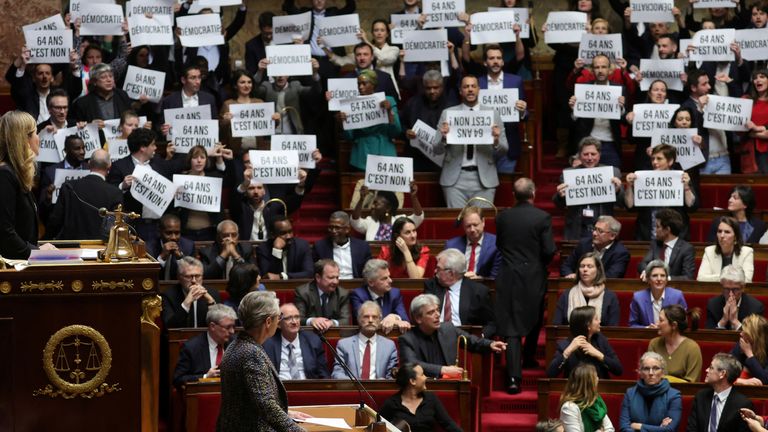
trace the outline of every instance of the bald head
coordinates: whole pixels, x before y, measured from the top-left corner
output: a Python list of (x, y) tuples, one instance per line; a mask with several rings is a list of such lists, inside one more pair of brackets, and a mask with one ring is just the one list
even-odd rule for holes
[(535, 185), (531, 179), (526, 177), (522, 177), (514, 182), (514, 192), (515, 198), (517, 202), (529, 201), (532, 202), (535, 196)]
[(96, 172), (101, 173), (105, 175), (109, 170), (111, 165), (111, 161), (109, 153), (103, 149), (97, 149), (92, 155), (89, 161), (89, 167), (92, 172)]

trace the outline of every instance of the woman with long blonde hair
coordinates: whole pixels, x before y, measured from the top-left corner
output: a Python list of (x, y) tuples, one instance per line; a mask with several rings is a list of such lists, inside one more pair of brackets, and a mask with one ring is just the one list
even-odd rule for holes
[(594, 365), (584, 363), (577, 366), (570, 375), (560, 399), (560, 419), (565, 427), (565, 432), (614, 432), (614, 428), (607, 414), (607, 406), (599, 394), (597, 388), (599, 379)]
[(768, 320), (763, 316), (757, 314), (753, 314), (746, 317), (742, 322), (741, 332), (739, 340), (731, 352), (745, 367), (744, 372), (751, 377), (738, 378), (735, 384), (748, 385), (764, 385), (768, 384)]

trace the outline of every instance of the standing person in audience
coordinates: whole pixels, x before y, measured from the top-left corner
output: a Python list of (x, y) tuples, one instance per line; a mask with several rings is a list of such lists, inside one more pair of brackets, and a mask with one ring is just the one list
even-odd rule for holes
[(362, 31), (362, 40), (370, 46), (376, 61), (375, 69), (389, 74), (397, 95), (397, 99), (400, 100), (400, 93), (394, 70), (394, 66), (399, 59), (400, 47), (389, 45), (390, 31), (390, 25), (387, 19), (375, 19), (371, 25), (371, 31), (372, 41), (369, 41), (366, 32)]
[(271, 280), (299, 279), (312, 277), (312, 255), (310, 243), (303, 239), (294, 237), (293, 233), (292, 222), (284, 216), (280, 215), (273, 218), (269, 225), (269, 237), (267, 241), (261, 243), (257, 248), (258, 264), (263, 276)]
[(70, 115), (72, 120), (98, 123), (99, 129), (104, 127), (104, 120), (119, 118), (122, 111), (131, 110), (139, 112), (148, 100), (144, 97), (140, 100), (132, 100), (125, 91), (115, 86), (115, 79), (112, 67), (102, 62), (91, 67), (89, 73), (90, 77), (89, 86), (90, 90), (87, 95), (82, 96), (73, 101)]
[(630, 253), (618, 238), (621, 228), (621, 223), (612, 216), (602, 215), (597, 218), (593, 228), (591, 238), (582, 238), (576, 245), (573, 251), (563, 262), (560, 267), (560, 276), (570, 279), (576, 279), (577, 277), (579, 259), (588, 252), (594, 252), (602, 263), (606, 278), (624, 278), (627, 266), (630, 260)]
[(313, 117), (316, 107), (312, 107), (313, 116), (308, 115), (307, 109), (302, 108), (302, 101), (309, 101), (319, 97), (321, 93), (321, 76), (318, 71), (320, 66), (316, 59), (311, 59), (312, 69), (311, 84), (305, 85), (297, 80), (290, 80), (291, 76), (277, 76), (269, 80), (262, 80), (261, 76), (266, 75), (269, 59), (262, 59), (259, 63), (259, 68), (253, 79), (260, 83), (254, 89), (255, 96), (265, 101), (274, 103), (274, 113), (273, 118), (276, 123), (276, 134), (303, 134), (312, 131), (312, 127), (305, 127), (302, 118)]
[(162, 318), (167, 328), (197, 327), (204, 327), (208, 307), (220, 302), (220, 297), (218, 291), (212, 288), (203, 287), (203, 264), (195, 258), (190, 256), (185, 256), (178, 261), (178, 279), (179, 283), (162, 293), (163, 301), (163, 307)]
[(621, 363), (606, 337), (600, 331), (600, 317), (593, 306), (581, 306), (574, 309), (570, 315), (568, 323), (571, 335), (570, 339), (557, 341), (557, 350), (546, 370), (547, 376), (552, 377), (563, 376), (567, 378), (579, 364), (586, 363), (594, 365), (600, 378), (609, 378), (610, 374), (618, 376), (622, 374), (623, 368)]
[(748, 398), (732, 386), (742, 371), (742, 366), (731, 354), (717, 353), (706, 371), (705, 382), (712, 387), (698, 392), (694, 398), (687, 425), (687, 432), (734, 431), (744, 432), (748, 430), (747, 424), (741, 419), (740, 410), (746, 408), (750, 410), (754, 409), (752, 403)]
[(160, 280), (173, 280), (177, 279), (178, 269), (178, 260), (186, 256), (192, 256), (194, 251), (194, 243), (192, 240), (185, 238), (181, 235), (181, 222), (178, 216), (172, 213), (169, 213), (162, 216), (159, 222), (159, 236), (156, 242), (152, 243), (146, 243), (146, 248), (148, 253), (157, 260), (161, 267), (161, 273)]
[(231, 98), (224, 101), (221, 108), (219, 123), (220, 123), (220, 134), (222, 137), (222, 143), (229, 149), (236, 154), (253, 149), (257, 149), (257, 145), (263, 142), (262, 137), (231, 137), (231, 121), (233, 116), (230, 110), (230, 105), (261, 103), (265, 101), (254, 96), (255, 91), (254, 79), (249, 72), (241, 69), (237, 69), (232, 73), (233, 93)]
[(736, 265), (729, 265), (722, 268), (719, 280), (723, 290), (722, 294), (709, 299), (707, 303), (707, 328), (714, 329), (739, 330), (743, 319), (752, 314), (764, 315), (764, 307), (763, 303), (745, 292), (746, 278), (744, 270)]
[[(749, 129), (743, 137), (742, 149), (748, 153), (755, 152), (757, 167), (760, 173), (764, 174), (768, 173), (768, 131), (765, 126), (768, 125), (768, 69), (760, 69), (753, 72), (752, 77), (752, 81), (749, 92), (748, 97), (753, 100), (752, 111), (750, 121), (746, 125)], [(753, 172), (753, 168), (747, 171), (742, 166), (742, 171), (746, 173)]]
[(202, 77), (202, 73), (200, 67), (194, 64), (190, 64), (183, 69), (180, 80), (182, 85), (180, 90), (171, 93), (163, 98), (160, 102), (158, 116), (160, 120), (159, 123), (163, 135), (167, 135), (171, 127), (170, 123), (171, 119), (165, 119), (165, 110), (169, 109), (195, 107), (209, 105), (212, 119), (218, 119), (218, 107), (215, 96), (205, 91), (201, 91)]
[(202, 378), (218, 378), (220, 374), (219, 367), (225, 350), (235, 332), (235, 326), (237, 315), (234, 309), (223, 304), (215, 304), (208, 308), (206, 315), (207, 330), (191, 338), (184, 343), (181, 349), (174, 373), (173, 384), (178, 387), (188, 382), (196, 381)]
[(658, 331), (659, 336), (651, 340), (648, 346), (648, 351), (656, 352), (667, 360), (667, 373), (666, 378), (671, 382), (698, 382), (701, 376), (702, 358), (700, 347), (695, 341), (685, 336), (684, 333), (688, 327), (688, 318), (691, 317), (693, 331), (698, 327), (699, 313), (695, 308), (687, 312), (682, 306), (676, 304), (663, 307), (659, 314)]
[[(757, 205), (754, 192), (750, 186), (746, 185), (736, 185), (731, 190), (728, 201), (727, 208), (729, 215), (736, 219), (739, 224), (739, 230), (741, 234), (741, 240), (743, 244), (758, 243), (768, 228), (763, 220), (754, 214), (755, 209)], [(720, 217), (715, 217), (712, 222), (710, 230), (707, 239), (708, 242), (715, 242)]]
[(462, 226), (466, 235), (452, 238), (446, 241), (445, 248), (458, 250), (466, 256), (467, 266), (464, 276), (471, 279), (490, 278), (495, 278), (501, 264), (501, 255), (496, 246), (496, 235), (485, 231), (485, 224), (482, 207), (469, 206), (462, 211)]
[(339, 265), (332, 260), (319, 260), (314, 265), (314, 280), (299, 286), (295, 290), (295, 305), (300, 312), (302, 325), (310, 325), (317, 331), (325, 332), (331, 327), (337, 327), (341, 325), (348, 325), (352, 322), (350, 318), (349, 291), (339, 286)]
[[(64, 159), (60, 162), (49, 165), (42, 169), (39, 182), (38, 214), (40, 218), (44, 223), (48, 223), (48, 219), (54, 205), (52, 201), (56, 188), (55, 181), (55, 173), (59, 169), (86, 170), (90, 168), (85, 160), (85, 144), (82, 138), (75, 133), (64, 138)], [(45, 233), (49, 236), (57, 233)]]
[(437, 264), (435, 257), (431, 255), (429, 247), (418, 243), (415, 223), (410, 218), (399, 218), (392, 224), (392, 237), (389, 245), (382, 247), (378, 258), (385, 261), (389, 264), (392, 277), (397, 278), (406, 278), (419, 279), (428, 277), (434, 273)]
[(577, 284), (560, 295), (557, 302), (557, 308), (552, 323), (554, 325), (567, 325), (572, 312), (576, 308), (589, 305), (595, 307), (601, 326), (615, 326), (619, 324), (620, 312), (618, 298), (614, 292), (607, 289), (605, 285), (606, 277), (603, 264), (597, 252), (586, 252), (577, 262), (577, 273), (576, 280)]
[(674, 304), (680, 305), (684, 309), (688, 308), (682, 291), (668, 286), (669, 275), (669, 270), (667, 265), (661, 260), (657, 259), (648, 263), (644, 271), (649, 288), (634, 292), (630, 308), (629, 326), (636, 327), (658, 328), (661, 311), (664, 307)]
[[(225, 169), (224, 158), (231, 159), (233, 155), (231, 150), (223, 148), (221, 144), (217, 144), (210, 154), (203, 145), (197, 145), (191, 148), (187, 154), (185, 168), (182, 174), (192, 176), (197, 176), (222, 179)], [(181, 208), (177, 208), (182, 224), (182, 231), (185, 236), (195, 241), (211, 241), (215, 239), (216, 233), (215, 226), (222, 220), (221, 203), (218, 212), (210, 212)]]
[(736, 380), (736, 385), (768, 385), (768, 321), (764, 316), (753, 314), (745, 318), (742, 323), (742, 329), (740, 333), (739, 340), (731, 351), (731, 354), (735, 356), (746, 369), (748, 373), (748, 377), (741, 377)]
[(619, 421), (621, 431), (644, 430), (648, 431), (671, 432), (677, 431), (682, 417), (682, 399), (680, 391), (671, 387), (670, 383), (664, 376), (666, 372), (666, 362), (662, 356), (654, 352), (646, 352), (640, 358), (638, 368), (639, 378), (636, 385), (627, 389), (621, 407), (621, 413)]
[(266, 287), (261, 282), (261, 278), (258, 266), (252, 263), (236, 264), (230, 272), (227, 282), (226, 290), (229, 296), (223, 303), (233, 308), (238, 307), (243, 297), (250, 292), (255, 291), (265, 291)]
[(281, 318), (278, 326), (280, 331), (265, 341), (263, 347), (273, 364), (281, 380), (316, 379), (330, 378), (330, 374), (327, 365), (324, 346), (319, 337), (311, 331), (301, 330), (301, 317), (299, 311), (293, 303), (285, 303), (280, 308)]
[[(594, 227), (597, 220), (604, 215), (612, 216), (616, 205), (623, 206), (623, 187), (621, 181), (621, 172), (619, 168), (613, 166), (613, 177), (611, 181), (616, 189), (616, 203), (605, 203), (567, 206), (565, 198), (568, 186), (564, 182), (562, 173), (558, 182), (557, 191), (552, 199), (558, 208), (566, 210), (564, 239), (569, 240), (580, 240), (594, 235)], [(584, 138), (579, 142), (577, 155), (580, 165), (574, 169), (592, 168), (604, 166), (601, 162), (602, 143), (596, 138), (589, 136)]]
[(64, 89), (57, 88), (51, 90), (46, 97), (46, 106), (50, 115), (48, 119), (38, 124), (37, 127), (38, 133), (44, 130), (50, 133), (54, 133), (58, 130), (73, 126), (74, 124), (69, 121), (69, 97)]
[[(635, 149), (634, 156), (634, 166), (635, 170), (651, 170), (650, 151), (651, 137), (635, 137), (632, 125), (635, 119), (635, 112), (627, 112), (625, 118), (626, 122), (630, 125), (628, 133), (630, 142), (634, 145)], [(668, 99), (667, 94), (667, 85), (665, 81), (658, 79), (651, 83), (647, 93), (647, 97), (644, 103), (649, 104), (666, 104)]]
[(373, 47), (367, 41), (363, 41), (354, 46), (353, 50), (355, 62), (355, 70), (345, 75), (346, 78), (358, 78), (366, 71), (372, 71), (367, 77), (372, 85), (371, 94), (375, 92), (383, 92), (389, 97), (393, 99), (396, 103), (399, 99), (397, 88), (390, 74), (382, 69), (374, 67), (373, 63), (375, 59)]
[[(337, 351), (339, 356), (349, 368), (355, 378), (363, 380), (374, 379), (387, 379), (392, 377), (392, 369), (396, 367), (398, 359), (397, 352), (394, 342), (388, 338), (377, 334), (382, 318), (381, 309), (375, 301), (365, 301), (358, 310), (357, 317), (359, 332), (352, 336), (340, 339), (337, 344)], [(332, 379), (349, 379), (338, 359), (333, 366)]]
[[(266, 46), (272, 45), (273, 39), (273, 20), (275, 13), (268, 11), (264, 11), (258, 17), (257, 23), (260, 32), (254, 37), (245, 43), (245, 67), (251, 77), (258, 72), (258, 65), (261, 59), (266, 58)], [(269, 77), (263, 76), (262, 79), (266, 79)], [(233, 78), (234, 82), (238, 79)]]
[(345, 211), (337, 211), (331, 214), (327, 230), (329, 235), (315, 242), (313, 249), (313, 262), (322, 259), (331, 259), (339, 264), (340, 272), (340, 279), (350, 279), (363, 277), (363, 269), (366, 263), (372, 258), (369, 244), (364, 240), (350, 237), (350, 217)]
[(699, 171), (703, 174), (731, 174), (731, 165), (727, 145), (727, 137), (725, 131), (720, 129), (704, 128), (703, 123), (704, 118), (703, 112), (712, 88), (710, 78), (705, 71), (698, 69), (688, 72), (686, 86), (689, 97), (681, 104), (681, 108), (689, 108), (693, 114), (691, 128), (698, 128), (698, 135), (702, 137), (702, 151), (708, 163)]
[(692, 245), (679, 237), (684, 225), (679, 213), (672, 209), (662, 208), (655, 213), (655, 240), (651, 242), (649, 250), (638, 266), (641, 280), (646, 281), (648, 275), (645, 273), (645, 269), (652, 260), (662, 260), (668, 268), (668, 276), (673, 280), (692, 280), (696, 269), (695, 258), (695, 251)]
[(204, 266), (206, 278), (215, 279), (228, 279), (230, 270), (236, 265), (251, 262), (255, 263), (257, 259), (255, 252), (250, 244), (246, 242), (242, 243), (238, 242), (239, 235), (238, 226), (232, 221), (227, 219), (218, 223), (216, 227), (216, 239), (210, 246), (202, 248), (199, 253)]
[(747, 283), (751, 283), (754, 272), (754, 256), (752, 248), (743, 244), (739, 223), (735, 218), (728, 216), (722, 216), (718, 222), (716, 244), (705, 248), (704, 253), (698, 273), (697, 280), (714, 282), (719, 280), (722, 268), (732, 264), (741, 268), (744, 272)]
[[(493, 203), (499, 180), (495, 163), (496, 157), (504, 155), (508, 150), (506, 135), (502, 133), (503, 124), (500, 115), (493, 108), (480, 105), (479, 100), (479, 82), (477, 77), (469, 75), (462, 79), (460, 89), (462, 104), (447, 108), (442, 112), (439, 122), (439, 131), (435, 144), (435, 154), (445, 154), (440, 180), (448, 208), (463, 208), (470, 198), (480, 196)], [(447, 138), (450, 128), (447, 122), (448, 111), (493, 111), (493, 122), (492, 127), (493, 145), (447, 145)]]
[(365, 281), (365, 285), (352, 290), (349, 295), (353, 319), (357, 317), (360, 309), (365, 302), (372, 301), (378, 304), (381, 310), (380, 326), (386, 335), (396, 326), (402, 333), (411, 328), (401, 292), (398, 288), (392, 287), (392, 281), (390, 277), (389, 266), (386, 261), (378, 259), (371, 259), (366, 262), (361, 274)]
[[(363, 234), (368, 241), (389, 241), (392, 236), (392, 225), (398, 218), (409, 218), (418, 228), (424, 220), (424, 214), (418, 196), (418, 186), (412, 181), (410, 186), (411, 190), (410, 194), (413, 207), (413, 214), (395, 214), (399, 207), (399, 202), (395, 193), (388, 191), (371, 191), (364, 185), (360, 187), (358, 200), (352, 212), (351, 226), (357, 232)], [(371, 193), (375, 194), (370, 207), (370, 215), (362, 219), (362, 210), (364, 202)]]
[(579, 364), (569, 377), (564, 390), (560, 398), (560, 420), (564, 423), (564, 432), (582, 432), (591, 431), (614, 432), (614, 428), (607, 414), (607, 407), (598, 391), (598, 384), (599, 378), (595, 366), (591, 364)]

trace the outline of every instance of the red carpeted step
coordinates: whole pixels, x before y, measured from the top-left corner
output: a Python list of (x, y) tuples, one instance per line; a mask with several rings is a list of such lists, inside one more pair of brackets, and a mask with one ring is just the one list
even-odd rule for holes
[(513, 414), (503, 413), (488, 413), (482, 415), (481, 422), (481, 432), (529, 432), (535, 429), (535, 425), (537, 421), (537, 414), (533, 413), (517, 413)]
[(481, 406), (484, 418), (486, 414), (501, 413), (535, 413), (537, 409), (537, 404), (538, 392), (535, 385), (525, 385), (524, 383), (522, 392), (513, 396), (504, 391), (492, 391), (489, 396), (483, 398)]

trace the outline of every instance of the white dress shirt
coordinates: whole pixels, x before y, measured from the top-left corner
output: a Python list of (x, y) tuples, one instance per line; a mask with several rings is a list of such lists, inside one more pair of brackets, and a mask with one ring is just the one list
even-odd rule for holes
[(200, 93), (195, 93), (195, 94), (191, 96), (187, 96), (185, 92), (182, 90), (181, 92), (182, 104), (184, 108), (191, 107), (195, 107), (199, 106), (199, 99), (198, 94)]
[(354, 275), (353, 273), (351, 247), (351, 240), (348, 239), (344, 245), (339, 245), (333, 242), (333, 258), (339, 267), (339, 279), (353, 279)]
[(304, 370), (302, 353), (300, 343), (300, 338), (297, 336), (293, 342), (290, 342), (281, 335), (281, 357), (279, 371), (279, 378), (282, 380), (292, 380), (288, 363), (289, 352), (288, 345), (293, 345), (293, 352), (300, 379), (305, 379), (306, 377)]

